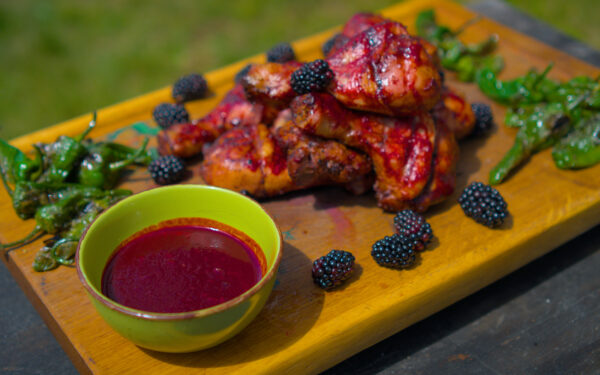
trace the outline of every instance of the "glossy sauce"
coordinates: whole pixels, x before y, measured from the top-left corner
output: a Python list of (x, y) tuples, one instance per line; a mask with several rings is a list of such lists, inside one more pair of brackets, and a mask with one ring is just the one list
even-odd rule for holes
[(246, 235), (226, 225), (207, 219), (186, 218), (167, 221), (141, 231), (122, 243), (113, 254), (104, 271), (102, 279), (102, 291), (106, 296), (123, 305), (146, 311), (168, 313), (192, 311), (217, 305), (241, 295), (260, 280), (266, 269), (264, 255), (256, 243)]

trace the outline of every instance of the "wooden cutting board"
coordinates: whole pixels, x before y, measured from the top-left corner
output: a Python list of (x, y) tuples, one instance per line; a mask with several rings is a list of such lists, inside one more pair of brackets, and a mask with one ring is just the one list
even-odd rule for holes
[[(427, 216), (436, 237), (433, 245), (422, 254), (419, 265), (409, 270), (398, 271), (378, 267), (369, 255), (372, 242), (392, 232), (392, 214), (382, 213), (371, 194), (354, 198), (338, 188), (322, 188), (299, 192), (262, 202), (284, 232), (285, 248), (276, 286), (264, 310), (241, 334), (215, 348), (191, 354), (167, 354), (148, 351), (131, 344), (108, 327), (93, 308), (77, 278), (75, 269), (66, 267), (44, 273), (36, 273), (30, 268), (35, 254), (42, 244), (41, 240), (9, 253), (3, 260), (81, 373), (156, 374), (221, 373), (316, 373), (325, 369), (476, 291), (583, 232), (600, 222), (600, 165), (580, 171), (561, 171), (555, 167), (548, 151), (537, 154), (513, 176), (498, 188), (508, 203), (511, 217), (502, 229), (488, 229), (465, 217), (456, 202), (457, 194), (472, 180), (486, 181), (489, 171), (510, 147), (515, 131), (499, 125), (490, 137), (462, 141), (456, 193), (444, 203), (429, 210)], [(506, 60), (505, 78), (522, 75), (532, 66), (542, 69), (552, 60), (555, 64), (550, 77), (564, 79), (583, 74), (595, 76), (598, 70), (561, 52), (484, 18), (464, 32), (465, 41), (477, 41), (495, 32), (501, 37), (498, 51)], [(141, 120), (151, 124), (151, 111), (157, 103), (170, 100), (170, 89), (166, 88), (99, 111), (97, 128), (92, 137), (117, 136), (117, 140), (137, 144), (143, 137), (129, 126)], [(333, 248), (344, 249), (354, 252), (358, 264), (355, 276), (342, 288), (327, 294), (313, 285), (310, 274), (312, 260)], [(384, 15), (413, 27), (417, 12), (434, 6), (440, 22), (455, 28), (476, 15), (456, 4), (443, 1), (413, 1), (383, 10)], [(232, 76), (249, 61), (264, 61), (264, 56), (257, 56), (206, 75), (215, 97), (189, 104), (188, 109), (195, 118), (209, 111), (232, 85)], [(3, 191), (0, 195), (0, 241), (6, 242), (21, 238), (34, 227), (33, 221), (22, 221), (14, 214), (8, 195)], [(15, 146), (28, 150), (33, 142), (51, 142), (60, 134), (77, 134), (85, 128), (91, 116), (86, 115), (14, 140)], [(303, 61), (320, 57), (320, 46), (337, 28), (293, 43), (298, 55)], [(122, 186), (138, 192), (155, 186), (142, 167), (126, 178)], [(463, 91), (469, 100), (490, 102), (472, 85), (457, 83), (449, 73), (449, 84)], [(504, 108), (492, 104), (495, 117), (500, 122), (504, 115)], [(194, 177), (185, 183), (202, 183), (193, 165)]]

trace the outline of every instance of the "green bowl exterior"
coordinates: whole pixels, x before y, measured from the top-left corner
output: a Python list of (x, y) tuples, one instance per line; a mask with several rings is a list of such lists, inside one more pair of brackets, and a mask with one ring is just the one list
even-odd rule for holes
[(219, 313), (210, 315), (204, 317), (180, 320), (163, 320), (151, 321), (122, 314), (108, 307), (91, 296), (91, 299), (96, 309), (103, 318), (114, 330), (127, 339), (144, 348), (162, 352), (179, 353), (193, 352), (215, 346), (233, 337), (248, 325), (259, 313), (267, 301), (274, 284), (275, 277), (257, 293), (244, 302)]
[[(239, 332), (253, 320), (267, 301), (274, 284), (282, 248), (280, 232), (271, 218), (258, 203), (233, 191), (204, 185), (175, 185), (146, 191), (127, 198), (108, 209), (93, 222), (80, 242), (77, 254), (77, 266), (80, 277), (97, 311), (114, 330), (141, 347), (164, 352), (189, 352), (204, 349), (221, 343)], [(240, 230), (255, 240), (263, 251), (267, 264), (267, 272), (260, 282), (241, 296), (217, 306), (192, 312), (169, 314), (149, 313), (122, 306), (101, 294), (101, 281), (104, 268), (111, 255), (120, 243), (138, 231), (162, 221), (181, 217), (201, 217), (215, 220)]]

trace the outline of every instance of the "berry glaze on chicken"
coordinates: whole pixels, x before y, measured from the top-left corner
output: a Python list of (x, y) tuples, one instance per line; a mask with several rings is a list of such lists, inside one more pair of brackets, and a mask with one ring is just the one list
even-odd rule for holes
[[(443, 84), (437, 53), (434, 46), (410, 34), (403, 25), (374, 14), (360, 13), (350, 19), (341, 32), (328, 42), (324, 59), (304, 64), (298, 61), (270, 62), (247, 67), (234, 87), (215, 109), (202, 118), (185, 124), (175, 124), (159, 134), (160, 153), (187, 157), (202, 153), (204, 158), (199, 172), (205, 182), (263, 198), (320, 185), (340, 185), (353, 194), (361, 194), (373, 188), (379, 206), (388, 211), (411, 209), (421, 212), (452, 194), (459, 151), (456, 139), (463, 138), (472, 131), (475, 121), (471, 106), (461, 95)], [(318, 80), (324, 73), (329, 75), (326, 80)]]

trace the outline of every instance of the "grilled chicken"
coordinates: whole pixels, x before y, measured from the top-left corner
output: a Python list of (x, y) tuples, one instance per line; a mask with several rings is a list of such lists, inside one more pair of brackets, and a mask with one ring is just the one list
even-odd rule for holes
[(309, 135), (293, 124), (290, 109), (281, 112), (272, 127), (272, 132), (281, 145), (287, 150), (288, 171), (295, 185), (301, 187), (336, 184), (341, 185), (354, 194), (359, 195), (371, 189), (374, 177), (372, 171), (371, 160), (367, 155), (348, 148), (339, 142)]
[(374, 188), (379, 206), (386, 210), (393, 211), (415, 207), (413, 200), (417, 199), (428, 183), (431, 177), (436, 139), (436, 132), (433, 117), (427, 113), (423, 113), (409, 117), (389, 117), (352, 111), (345, 108), (330, 95), (323, 93), (314, 93), (296, 97), (291, 104), (293, 123), (307, 133), (341, 141), (346, 145), (362, 150), (371, 157), (376, 177)]
[(433, 109), (433, 114), (437, 122), (443, 122), (447, 128), (454, 133), (456, 139), (461, 139), (470, 134), (474, 128), (475, 122), (475, 116), (470, 105), (463, 96), (448, 87), (444, 86), (442, 90), (441, 98)]
[(207, 149), (204, 154), (204, 159), (200, 169), (200, 175), (207, 184), (218, 186), (241, 192), (245, 192), (255, 197), (265, 197), (277, 195), (293, 190), (293, 183), (287, 171), (286, 153), (274, 139), (269, 130), (264, 124), (259, 124), (234, 128), (224, 133), (211, 145)]
[(187, 123), (174, 125), (159, 133), (158, 138), (159, 152), (163, 155), (175, 155), (181, 157), (189, 157), (201, 153), (204, 145), (213, 141), (227, 130), (236, 127), (256, 125), (262, 121), (263, 108), (261, 104), (249, 102), (246, 98), (244, 89), (241, 84), (237, 84), (225, 96), (223, 100), (208, 114), (200, 119)]
[[(327, 56), (331, 56), (334, 52), (342, 46), (351, 38), (358, 34), (363, 32), (369, 28), (383, 22), (389, 22), (391, 21), (380, 15), (371, 13), (357, 13), (345, 24), (341, 33), (336, 38)], [(419, 37), (413, 36), (418, 39), (434, 62), (438, 69), (441, 69), (436, 46)], [(403, 24), (398, 24), (401, 26), (396, 28), (396, 33), (403, 35), (410, 35)]]
[(399, 23), (387, 21), (375, 25), (356, 35), (329, 57), (327, 61), (335, 76), (333, 81), (328, 87), (328, 91), (347, 107), (358, 110), (375, 112), (388, 115), (407, 115), (432, 109), (440, 96), (441, 79), (435, 63), (418, 39), (405, 34), (405, 28)]
[(244, 76), (241, 81), (246, 93), (247, 98), (251, 101), (259, 103), (264, 106), (263, 119), (264, 123), (270, 123), (280, 111), (288, 107), (290, 102), (297, 94), (292, 90), (290, 83), (291, 74), (303, 64), (295, 61), (290, 61), (285, 63), (276, 63), (254, 64)]
[(368, 157), (350, 149), (337, 142), (320, 139), (303, 133), (291, 123), (289, 111), (285, 111), (276, 121), (271, 130), (262, 124), (231, 129), (221, 136), (206, 150), (200, 170), (200, 174), (206, 183), (246, 193), (258, 198), (275, 196), (291, 191), (322, 185), (342, 185), (355, 194), (363, 194), (372, 184), (371, 163)]

